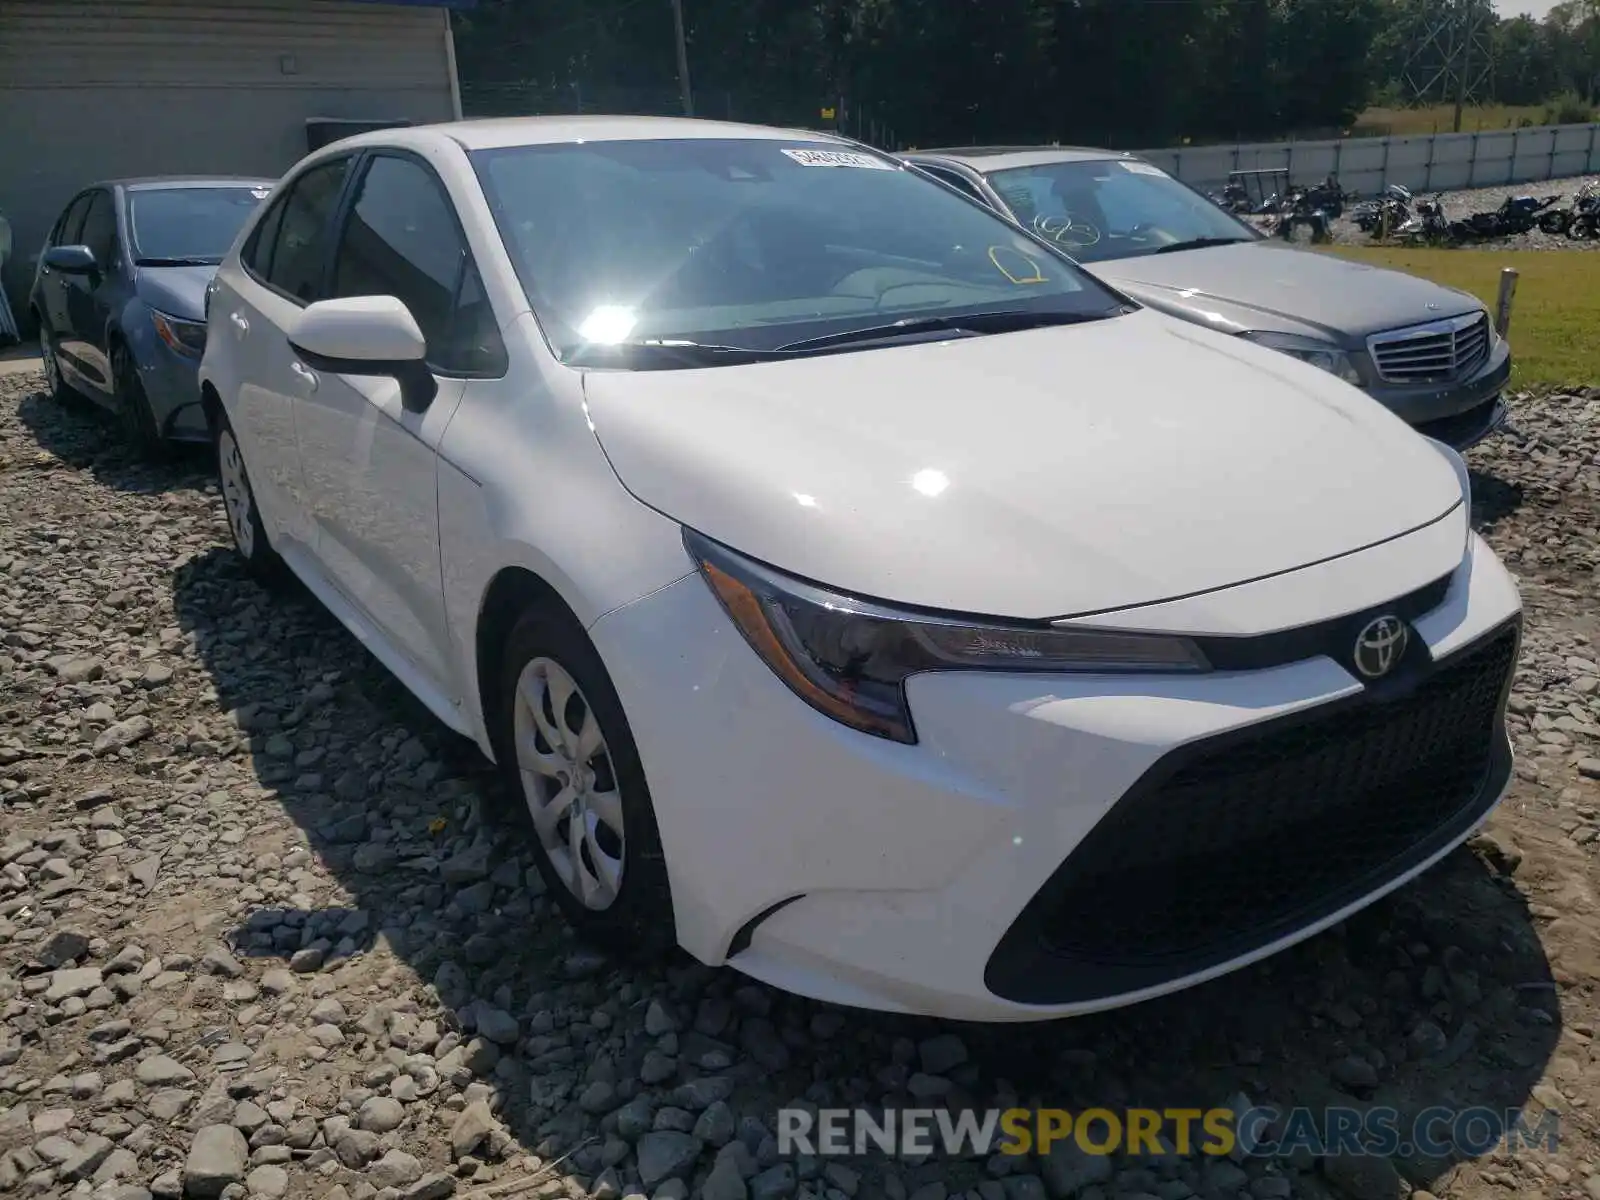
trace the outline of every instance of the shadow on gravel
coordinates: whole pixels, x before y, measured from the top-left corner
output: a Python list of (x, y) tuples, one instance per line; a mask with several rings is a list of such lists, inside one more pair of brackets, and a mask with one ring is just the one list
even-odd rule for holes
[(1480, 533), (1519, 510), (1525, 501), (1524, 489), (1520, 483), (1506, 481), (1495, 475), (1472, 468), (1469, 472), (1472, 490), (1472, 525)]
[(43, 449), (74, 468), (89, 470), (98, 482), (119, 492), (153, 494), (191, 486), (215, 476), (214, 459), (205, 445), (173, 444), (169, 462), (153, 465), (140, 460), (126, 442), (114, 416), (86, 398), (75, 396), (64, 401), (53, 401), (41, 389), (23, 398), (18, 407), (18, 418)]
[[(260, 786), (270, 789), (351, 898), (343, 907), (318, 907), (309, 896), (269, 897), (230, 937), (239, 954), (272, 959), (288, 973), (325, 970), (382, 942), (435, 988), (445, 1016), (367, 1013), (361, 1025), (423, 1081), (487, 1079), (503, 1097), (502, 1120), (525, 1150), (547, 1157), (576, 1149), (569, 1168), (591, 1180), (614, 1161), (618, 1116), (596, 1117), (644, 1094), (688, 1112), (697, 1131), (727, 1096), (738, 1114), (762, 1113), (766, 1131), (745, 1121), (736, 1131), (763, 1168), (775, 1165), (774, 1108), (800, 1098), (817, 1105), (1138, 1107), (1339, 1106), (1394, 1109), (1402, 1136), (1417, 1113), (1436, 1106), (1504, 1112), (1524, 1105), (1558, 1042), (1560, 1017), (1549, 968), (1524, 902), (1510, 881), (1468, 849), (1344, 926), (1244, 972), (1132, 1009), (1049, 1025), (980, 1027), (861, 1012), (806, 1001), (686, 960), (650, 969), (617, 966), (577, 946), (555, 914), (518, 842), (488, 818), (498, 786), (483, 757), (436, 722), (296, 583), (270, 595), (248, 579), (232, 552), (217, 549), (188, 562), (174, 577), (176, 610), (212, 680), (221, 716), (189, 735), (224, 754), (249, 752)], [(1280, 1161), (1117, 1160), (1056, 1156), (1048, 1164), (936, 1160), (896, 1168), (907, 1191), (939, 1179), (954, 1193), (1009, 1173), (1005, 1200), (1042, 1200), (1035, 1169), (1053, 1198), (1098, 1180), (1121, 1194), (1213, 1195), (1289, 1196), (1258, 1177), (1288, 1173), (1298, 1196), (1395, 1195), (1397, 1169), (1417, 1187), (1438, 1186), (1458, 1159), (1344, 1157), (1319, 1164), (1304, 1151)], [(289, 890), (308, 861), (292, 853), (272, 869)]]

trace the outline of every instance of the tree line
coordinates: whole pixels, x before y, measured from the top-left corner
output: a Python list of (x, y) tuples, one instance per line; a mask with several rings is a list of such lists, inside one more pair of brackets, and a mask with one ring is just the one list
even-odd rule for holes
[[(1410, 81), (1439, 74), (1413, 52), (1424, 47), (1429, 0), (680, 0), (695, 116), (834, 128), (886, 145), (1059, 142), (1136, 147), (1206, 141), (1337, 135), (1374, 99), (1403, 100)], [(455, 14), (458, 62), (468, 114), (590, 112), (681, 113), (672, 0), (479, 0), (476, 8)], [(1543, 22), (1497, 19), (1488, 0), (1469, 0), (1482, 6), (1479, 46), (1493, 61), (1477, 99), (1527, 105), (1569, 92), (1591, 104), (1600, 98), (1600, 0), (1566, 0)], [(1449, 71), (1425, 100), (1452, 101)], [(1427, 53), (1448, 62), (1453, 52), (1441, 42)]]

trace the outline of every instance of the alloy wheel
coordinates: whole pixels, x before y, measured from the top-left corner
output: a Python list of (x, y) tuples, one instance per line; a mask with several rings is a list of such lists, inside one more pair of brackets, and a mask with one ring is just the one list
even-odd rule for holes
[(529, 661), (518, 677), (514, 705), (515, 748), (524, 799), (538, 838), (554, 870), (571, 893), (590, 911), (604, 911), (616, 902), (622, 883), (625, 852), (625, 833), (622, 800), (610, 752), (594, 710), (570, 672), (549, 657), (537, 657)]
[(62, 382), (59, 366), (51, 339), (47, 332), (40, 331), (40, 346), (42, 365), (49, 394), (53, 396), (62, 392)]
[(253, 501), (241, 453), (231, 430), (223, 429), (218, 437), (219, 473), (225, 508), (238, 549), (247, 560), (254, 555)]

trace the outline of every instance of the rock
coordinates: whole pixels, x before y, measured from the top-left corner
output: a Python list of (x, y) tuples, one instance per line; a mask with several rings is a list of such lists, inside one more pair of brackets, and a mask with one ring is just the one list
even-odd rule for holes
[(367, 1176), (371, 1183), (379, 1189), (404, 1187), (421, 1179), (423, 1173), (419, 1159), (402, 1150), (395, 1149), (388, 1152), (368, 1169)]
[(795, 1169), (790, 1163), (783, 1162), (763, 1171), (752, 1179), (749, 1184), (750, 1200), (780, 1200), (791, 1195), (795, 1192), (797, 1184)]
[(478, 842), (446, 860), (440, 867), (440, 876), (446, 884), (460, 886), (488, 878), (490, 871), (491, 848), (487, 843)]
[(212, 946), (202, 958), (200, 965), (203, 971), (229, 979), (235, 979), (242, 975), (244, 970), (243, 965), (223, 946)]
[(1054, 1200), (1065, 1200), (1090, 1187), (1108, 1184), (1114, 1175), (1114, 1161), (1109, 1155), (1089, 1154), (1078, 1147), (1074, 1140), (1059, 1140), (1050, 1145), (1049, 1153), (1036, 1159), (1046, 1188)]
[(60, 1164), (57, 1170), (58, 1178), (68, 1182), (73, 1182), (90, 1177), (104, 1163), (115, 1147), (110, 1140), (97, 1134), (90, 1134), (75, 1148), (73, 1153)]
[(171, 1087), (192, 1081), (195, 1077), (192, 1071), (168, 1056), (158, 1054), (141, 1061), (135, 1069), (135, 1077), (140, 1084), (149, 1087)]
[(188, 1195), (202, 1198), (219, 1197), (228, 1186), (240, 1182), (244, 1177), (248, 1148), (244, 1135), (231, 1125), (215, 1124), (202, 1128), (192, 1141), (183, 1171), (183, 1188)]
[(1340, 1086), (1357, 1093), (1369, 1092), (1378, 1085), (1378, 1077), (1375, 1068), (1364, 1059), (1352, 1055), (1344, 1058), (1335, 1063), (1331, 1071), (1332, 1077)]
[(735, 1161), (730, 1157), (717, 1159), (703, 1186), (701, 1194), (702, 1200), (748, 1200), (748, 1189)]
[(257, 1167), (248, 1174), (245, 1182), (250, 1195), (264, 1197), (274, 1200), (287, 1192), (289, 1187), (289, 1175), (283, 1167), (276, 1165), (264, 1165)]
[(359, 1129), (379, 1134), (387, 1133), (398, 1128), (405, 1121), (405, 1108), (399, 1101), (387, 1096), (373, 1096), (362, 1103), (358, 1112), (356, 1124)]
[(701, 1151), (702, 1145), (698, 1139), (686, 1133), (673, 1131), (653, 1131), (643, 1135), (639, 1140), (636, 1151), (640, 1180), (646, 1188), (652, 1188), (671, 1177), (685, 1175), (691, 1170)]
[(96, 738), (92, 748), (94, 754), (103, 755), (131, 745), (150, 735), (153, 731), (153, 726), (149, 718), (139, 715), (111, 725)]
[(104, 671), (104, 664), (100, 659), (86, 654), (73, 654), (54, 657), (49, 660), (49, 666), (64, 683), (78, 684), (100, 679)]
[(102, 985), (102, 973), (98, 967), (58, 969), (51, 974), (49, 984), (44, 994), (46, 1002), (56, 1004), (69, 998), (86, 995)]
[(352, 1170), (361, 1169), (378, 1156), (380, 1148), (379, 1135), (369, 1130), (348, 1129), (330, 1143), (340, 1163)]
[(1401, 1195), (1401, 1177), (1390, 1159), (1375, 1155), (1357, 1155), (1339, 1154), (1322, 1159), (1323, 1172), (1339, 1191), (1351, 1200), (1394, 1200)]
[(489, 1006), (480, 1006), (476, 1015), (478, 1033), (495, 1043), (504, 1046), (513, 1045), (520, 1039), (520, 1028), (517, 1020), (501, 1009)]
[(923, 1073), (935, 1076), (944, 1076), (950, 1071), (968, 1061), (968, 1051), (962, 1040), (954, 1034), (943, 1034), (924, 1040), (918, 1048)]
[(456, 1187), (456, 1180), (451, 1176), (442, 1172), (436, 1172), (425, 1175), (415, 1183), (401, 1190), (399, 1200), (444, 1200), (454, 1194)]
[(90, 939), (87, 934), (74, 929), (59, 929), (53, 933), (36, 955), (41, 964), (48, 969), (58, 969), (73, 961), (83, 958), (89, 949)]
[(488, 1104), (481, 1100), (467, 1105), (457, 1117), (452, 1125), (449, 1136), (452, 1155), (458, 1160), (470, 1154), (499, 1127), (489, 1108)]

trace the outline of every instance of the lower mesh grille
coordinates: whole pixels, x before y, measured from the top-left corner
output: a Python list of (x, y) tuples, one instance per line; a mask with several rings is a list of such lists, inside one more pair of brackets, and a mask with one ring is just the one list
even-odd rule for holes
[[(1477, 646), (1456, 654), (1407, 692), (1385, 702), (1366, 698), (1305, 719), (1285, 719), (1178, 751), (1170, 774), (1137, 786), (1091, 832), (1031, 904), (997, 951), (989, 973), (1011, 977), (1040, 950), (1081, 967), (1105, 966), (1130, 978), (1148, 973), (1175, 977), (1267, 944), (1340, 908), (1427, 857), (1443, 834), (1462, 832), (1494, 798), (1486, 793), (1504, 746), (1501, 707), (1517, 653), (1518, 629), (1513, 625)], [(1018, 944), (1024, 930), (1033, 950)]]

